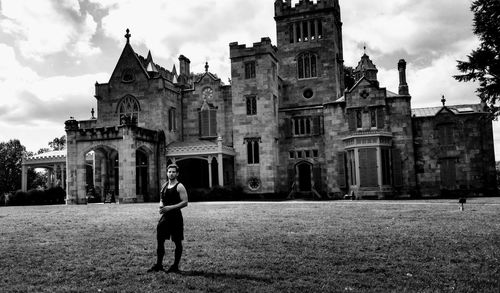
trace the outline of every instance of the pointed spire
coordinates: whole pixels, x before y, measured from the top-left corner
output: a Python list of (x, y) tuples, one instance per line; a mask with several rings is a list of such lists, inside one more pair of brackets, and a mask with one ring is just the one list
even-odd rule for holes
[(158, 72), (157, 68), (153, 60), (150, 50), (149, 49), (148, 54), (146, 60), (146, 70), (149, 72)]
[(208, 72), (208, 68), (209, 68), (208, 62), (206, 62), (205, 67), (205, 72)]
[(172, 70), (173, 71), (171, 71), (174, 76), (177, 76), (177, 73), (175, 64), (174, 63)]
[(442, 95), (442, 97), (441, 101), (443, 105), (444, 107), (445, 105), (446, 100), (444, 95)]
[(129, 38), (130, 40), (131, 34), (129, 33), (130, 31), (127, 27), (126, 32), (126, 34), (124, 35), (127, 40), (127, 45), (129, 42)]

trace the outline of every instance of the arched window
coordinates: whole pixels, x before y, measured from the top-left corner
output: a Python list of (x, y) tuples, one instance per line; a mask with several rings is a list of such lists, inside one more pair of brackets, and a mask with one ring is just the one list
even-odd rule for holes
[(298, 77), (300, 79), (317, 77), (317, 68), (316, 64), (317, 64), (317, 56), (311, 53), (304, 53), (300, 55), (299, 55), (297, 59), (297, 63)]
[(206, 101), (205, 101), (202, 107), (198, 112), (199, 116), (199, 131), (200, 137), (208, 138), (211, 137), (217, 137), (217, 109), (210, 107)]
[(118, 104), (116, 113), (117, 112), (119, 114), (120, 120), (120, 124), (124, 124), (128, 122), (133, 124), (137, 124), (139, 116), (140, 108), (139, 102), (138, 102), (136, 98), (130, 95), (126, 95), (128, 96), (123, 97)]

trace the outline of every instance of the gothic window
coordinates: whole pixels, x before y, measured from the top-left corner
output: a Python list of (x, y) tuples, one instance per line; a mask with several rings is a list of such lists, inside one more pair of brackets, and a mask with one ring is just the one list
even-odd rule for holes
[(362, 111), (359, 109), (355, 111), (356, 119), (356, 127), (357, 129), (361, 129), (362, 127)]
[(244, 63), (245, 69), (245, 79), (255, 78), (256, 73), (255, 72), (255, 62), (253, 61), (249, 62)]
[(175, 131), (177, 130), (176, 119), (176, 108), (173, 107), (169, 109), (169, 116), (168, 114), (169, 120), (169, 131)]
[(370, 124), (371, 128), (377, 128), (377, 113), (376, 109), (372, 108), (371, 110), (370, 108)]
[(296, 117), (292, 118), (292, 132), (294, 136), (303, 136), (320, 135), (322, 132), (321, 116), (306, 116), (304, 117)]
[(131, 123), (136, 124), (138, 121), (140, 109), (140, 107), (139, 103), (136, 98), (130, 95), (127, 95), (120, 100), (117, 107), (117, 113), (119, 114), (120, 120), (120, 124), (124, 124), (128, 121)]
[(256, 115), (257, 113), (257, 101), (256, 96), (250, 96), (246, 97), (246, 103), (247, 115)]
[(317, 77), (316, 63), (317, 59), (316, 55), (309, 53), (304, 53), (300, 55), (299, 55), (297, 59), (297, 63), (298, 77), (300, 79)]
[(247, 163), (250, 164), (259, 164), (259, 144), (260, 138), (246, 138), (245, 140), (247, 147)]
[(360, 184), (361, 187), (374, 187), (378, 186), (377, 158), (377, 148), (364, 148), (358, 150), (359, 160)]
[(217, 121), (216, 117), (217, 111), (216, 109), (212, 109), (207, 107), (206, 109), (202, 108), (199, 112), (199, 131), (200, 137), (216, 137), (217, 135)]

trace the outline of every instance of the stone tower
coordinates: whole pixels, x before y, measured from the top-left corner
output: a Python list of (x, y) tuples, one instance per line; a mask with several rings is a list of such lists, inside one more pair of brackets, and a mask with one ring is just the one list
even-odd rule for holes
[(247, 48), (244, 44), (240, 45), (236, 42), (230, 44), (232, 105), (233, 125), (233, 138), (235, 155), (236, 184), (244, 186), (246, 192), (263, 194), (276, 192), (277, 181), (278, 151), (278, 101), (277, 48), (271, 44), (271, 40), (267, 37)]
[(316, 4), (309, 0), (301, 0), (293, 8), (290, 0), (275, 0), (275, 15), (277, 34), (278, 57), (281, 60), (279, 74), (283, 81), (283, 101), (282, 106), (298, 106), (318, 104), (334, 101), (341, 97), (344, 89), (343, 76), (342, 24), (340, 17), (340, 9), (338, 0), (318, 0)]

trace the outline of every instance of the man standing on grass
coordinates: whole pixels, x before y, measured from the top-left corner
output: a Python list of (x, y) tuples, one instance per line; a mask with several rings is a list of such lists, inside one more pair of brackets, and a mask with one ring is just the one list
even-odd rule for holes
[(179, 167), (175, 164), (170, 164), (167, 168), (167, 174), (168, 180), (161, 188), (159, 212), (162, 215), (157, 226), (157, 261), (155, 265), (148, 270), (148, 272), (164, 271), (162, 263), (165, 252), (164, 242), (170, 238), (175, 244), (175, 257), (174, 262), (167, 272), (179, 272), (179, 263), (182, 255), (183, 225), (183, 219), (181, 209), (188, 205), (188, 198), (186, 189), (177, 179), (179, 172)]

